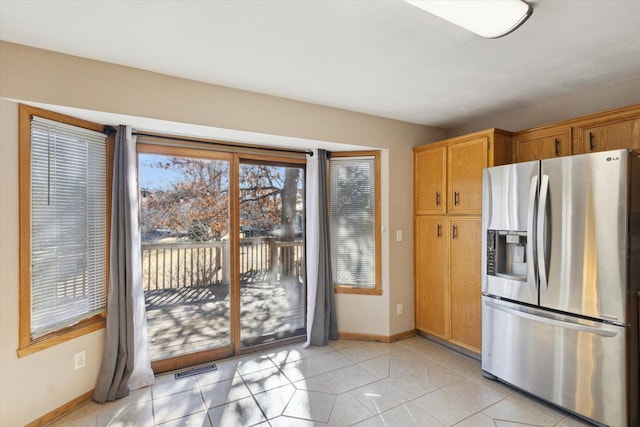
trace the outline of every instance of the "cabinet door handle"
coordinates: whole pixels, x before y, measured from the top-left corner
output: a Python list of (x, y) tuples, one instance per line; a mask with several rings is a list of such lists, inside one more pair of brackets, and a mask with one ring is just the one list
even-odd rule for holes
[(459, 192), (454, 192), (454, 205), (459, 205)]
[(452, 239), (457, 239), (458, 235), (457, 234), (457, 227), (458, 226), (454, 225), (452, 227)]
[(589, 139), (590, 151), (593, 151), (595, 147), (593, 142), (594, 138), (594, 134), (591, 132), (589, 132)]
[(442, 234), (442, 226), (441, 224), (437, 224), (437, 238), (440, 238)]
[(560, 155), (559, 144), (560, 142), (556, 137), (555, 142), (555, 155), (558, 156)]
[(438, 192), (436, 192), (436, 206), (439, 206), (440, 204), (440, 193)]

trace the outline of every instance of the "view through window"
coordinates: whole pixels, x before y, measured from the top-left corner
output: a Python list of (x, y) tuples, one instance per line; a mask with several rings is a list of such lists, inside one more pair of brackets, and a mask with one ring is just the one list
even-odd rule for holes
[(184, 354), (231, 345), (230, 327), (229, 270), (229, 159), (199, 158), (147, 153), (139, 153), (140, 213), (143, 286), (145, 294), (150, 354), (152, 360), (164, 359)]
[(305, 303), (306, 299), (304, 265), (304, 195), (303, 191), (304, 169), (295, 165), (285, 166), (264, 164), (241, 163), (240, 168), (240, 193), (241, 307), (241, 336), (243, 347), (305, 334)]
[[(148, 325), (151, 360), (163, 360), (201, 351), (228, 348), (230, 355), (251, 346), (305, 335), (306, 283), (304, 269), (304, 165), (264, 160), (243, 160), (238, 154), (156, 146), (139, 154), (140, 217), (142, 241), (142, 266)], [(233, 223), (236, 228), (235, 236), (231, 232)]]

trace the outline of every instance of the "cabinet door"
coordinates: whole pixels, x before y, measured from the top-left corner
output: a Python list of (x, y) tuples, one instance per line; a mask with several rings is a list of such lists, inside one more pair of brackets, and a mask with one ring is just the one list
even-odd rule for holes
[(448, 203), (449, 213), (481, 214), (482, 192), (482, 169), (488, 166), (488, 139), (486, 136), (466, 142), (448, 146), (448, 170), (449, 186)]
[(414, 152), (414, 205), (416, 214), (442, 214), (446, 213), (446, 195), (445, 191), (446, 173), (446, 146), (438, 148), (418, 151)]
[(583, 149), (585, 153), (626, 148), (640, 148), (640, 119), (632, 119), (623, 121), (585, 128), (583, 128), (582, 135)]
[(415, 226), (415, 298), (416, 328), (444, 339), (449, 340), (449, 296), (448, 273), (449, 265), (448, 251), (449, 235), (446, 217), (417, 216)]
[(481, 348), (481, 285), (480, 281), (481, 269), (481, 219), (477, 217), (470, 217), (466, 218), (450, 218), (450, 265), (451, 309), (451, 341), (456, 344), (472, 351), (479, 352)]
[(518, 136), (515, 140), (515, 144), (516, 158), (517, 162), (523, 162), (535, 160), (540, 160), (555, 157), (571, 155), (571, 133), (570, 128), (559, 132), (543, 135), (535, 134)]

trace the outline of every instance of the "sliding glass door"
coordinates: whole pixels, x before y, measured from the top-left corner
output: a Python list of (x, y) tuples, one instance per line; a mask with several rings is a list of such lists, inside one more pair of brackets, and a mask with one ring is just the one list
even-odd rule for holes
[(152, 360), (161, 360), (212, 349), (231, 348), (230, 261), (229, 217), (230, 213), (229, 187), (230, 155), (209, 152), (149, 146), (142, 148), (138, 158), (139, 167), (141, 246), (143, 277), (146, 305), (150, 354)]
[(240, 274), (241, 338), (243, 348), (305, 334), (305, 310), (306, 292), (304, 266), (304, 207), (303, 198), (304, 168), (299, 165), (282, 165), (270, 163), (243, 161), (240, 165)]
[(244, 159), (239, 154), (145, 144), (138, 144), (142, 270), (146, 305), (150, 354), (156, 372), (163, 371), (241, 353), (245, 349), (294, 337), (303, 337), (305, 333), (306, 283), (304, 269), (304, 164), (264, 157)]

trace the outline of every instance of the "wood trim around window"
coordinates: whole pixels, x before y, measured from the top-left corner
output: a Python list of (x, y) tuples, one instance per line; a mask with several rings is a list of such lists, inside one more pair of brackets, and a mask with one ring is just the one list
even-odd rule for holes
[[(329, 168), (330, 168), (331, 158), (358, 157), (374, 157), (374, 168), (375, 216), (374, 220), (375, 236), (374, 235), (375, 243), (375, 268), (374, 277), (375, 283), (373, 288), (365, 288), (347, 285), (334, 284), (334, 292), (338, 293), (368, 295), (382, 295), (381, 278), (381, 201), (380, 193), (381, 181), (381, 168), (380, 151), (376, 150), (370, 151), (331, 152), (329, 158)], [(327, 178), (330, 181), (327, 183), (330, 193), (331, 187), (330, 182), (331, 176), (330, 169)]]
[[(38, 108), (20, 104), (19, 109), (19, 277), (19, 347), (17, 351), (18, 357), (23, 357), (100, 329), (106, 326), (106, 310), (94, 316), (83, 320), (77, 324), (48, 334), (35, 340), (31, 340), (31, 231), (31, 121), (32, 115), (104, 133), (105, 127), (101, 125), (61, 114)], [(107, 206), (111, 206), (111, 194), (113, 161), (115, 138), (113, 134), (107, 138), (107, 184), (105, 189), (107, 197)], [(109, 250), (107, 246), (105, 288), (106, 293), (108, 288), (109, 260)], [(110, 209), (107, 213), (106, 241), (109, 246), (110, 228)]]

